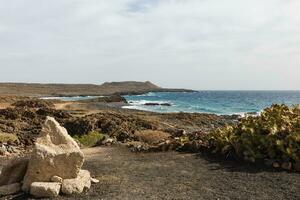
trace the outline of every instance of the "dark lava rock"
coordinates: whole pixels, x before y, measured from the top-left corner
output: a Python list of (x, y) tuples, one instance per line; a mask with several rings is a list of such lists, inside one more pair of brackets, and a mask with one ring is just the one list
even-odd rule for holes
[(146, 103), (143, 105), (148, 106), (159, 106), (161, 104), (157, 103)]
[(81, 118), (73, 118), (71, 119), (66, 121), (63, 126), (67, 129), (68, 133), (72, 136), (77, 135), (82, 135), (86, 134), (91, 131), (94, 130), (94, 124), (89, 120)]
[(148, 106), (171, 106), (171, 104), (169, 103), (146, 103), (143, 105)]
[(120, 95), (111, 95), (113, 96), (109, 96), (94, 98), (92, 99), (82, 100), (79, 102), (84, 102), (88, 103), (92, 102), (95, 103), (119, 103), (117, 102), (123, 103), (127, 103), (127, 100), (123, 97)]
[(20, 117), (18, 112), (14, 111), (16, 110), (12, 108), (8, 108), (6, 109), (0, 109), (0, 117), (3, 117), (5, 119), (14, 120)]
[(41, 116), (45, 116), (44, 117), (48, 116), (52, 116), (56, 118), (71, 118), (72, 116), (68, 113), (64, 111), (51, 109), (49, 108), (41, 108), (37, 110), (36, 113), (37, 114)]
[(48, 101), (39, 99), (32, 99), (28, 100), (21, 100), (14, 103), (12, 105), (16, 107), (21, 107), (25, 108), (23, 107), (34, 108), (53, 108), (54, 106), (54, 104)]
[[(50, 116), (54, 117), (61, 123), (67, 119), (72, 117), (68, 113), (63, 111), (52, 109), (47, 107), (39, 108), (33, 108), (25, 106), (25, 107), (20, 106), (19, 108), (18, 106), (14, 108), (0, 109), (0, 132), (6, 133), (10, 133), (14, 134), (18, 137), (19, 143), (26, 146), (34, 144), (35, 139), (40, 132), (46, 116)], [(29, 104), (32, 105), (34, 104)]]
[(171, 104), (169, 103), (162, 103), (159, 105), (164, 106), (171, 106)]

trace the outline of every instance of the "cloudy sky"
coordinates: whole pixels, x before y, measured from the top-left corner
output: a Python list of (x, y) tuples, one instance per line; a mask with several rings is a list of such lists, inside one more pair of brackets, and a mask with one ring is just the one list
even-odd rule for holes
[(165, 87), (180, 87), (196, 89), (300, 89), (300, 0), (294, 0), (8, 0), (0, 0), (0, 82), (34, 82), (101, 83), (105, 81), (148, 80)]

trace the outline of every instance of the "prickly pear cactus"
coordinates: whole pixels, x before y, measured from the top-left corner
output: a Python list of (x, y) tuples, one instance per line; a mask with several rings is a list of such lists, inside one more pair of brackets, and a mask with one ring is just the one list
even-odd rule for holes
[(210, 145), (213, 149), (215, 153), (221, 153), (225, 155), (231, 153), (232, 153), (246, 161), (254, 162), (261, 161), (265, 159), (271, 159), (280, 162), (289, 162), (294, 163), (300, 160), (300, 106), (291, 108), (285, 105), (273, 105), (269, 108), (266, 108), (261, 114), (260, 116), (254, 117), (249, 116), (241, 120), (240, 123), (234, 126), (228, 126), (224, 128), (216, 130), (207, 136)]

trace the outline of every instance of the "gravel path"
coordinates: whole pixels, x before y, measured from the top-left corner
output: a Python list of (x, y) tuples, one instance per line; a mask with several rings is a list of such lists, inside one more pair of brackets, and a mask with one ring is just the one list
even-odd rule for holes
[[(94, 177), (99, 179), (100, 183), (92, 186), (91, 190), (84, 194), (77, 196), (69, 196), (71, 197), (62, 196), (57, 199), (118, 199), (122, 200), (149, 199), (222, 199), (268, 199), (273, 200), (280, 199), (300, 199), (300, 173), (290, 173), (283, 171), (275, 171), (261, 167), (248, 165), (230, 161), (221, 161), (217, 159), (213, 159), (203, 155), (199, 155), (173, 152), (153, 153), (131, 153), (124, 147), (113, 147), (84, 149), (87, 158), (84, 168), (89, 169)], [(22, 195), (20, 196), (15, 196), (14, 199), (27, 199)]]

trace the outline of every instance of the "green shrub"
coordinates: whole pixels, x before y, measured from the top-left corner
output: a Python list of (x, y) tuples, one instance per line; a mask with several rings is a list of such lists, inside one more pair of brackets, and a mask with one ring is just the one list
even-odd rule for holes
[(284, 105), (273, 105), (269, 108), (266, 108), (261, 114), (260, 116), (254, 117), (247, 117), (243, 119), (236, 126), (228, 126), (224, 128), (216, 130), (207, 136), (210, 145), (215, 153), (221, 153), (225, 155), (230, 153), (234, 153), (237, 156), (247, 161), (254, 162), (266, 159), (276, 160), (280, 162), (294, 162), (300, 160), (300, 111), (299, 107), (290, 108)]
[(15, 135), (14, 134), (0, 133), (0, 142), (5, 143), (9, 141), (13, 142), (18, 140), (18, 137)]
[(99, 132), (95, 131), (91, 131), (91, 132), (86, 133), (88, 134), (77, 136), (79, 135), (75, 135), (74, 138), (75, 139), (81, 143), (83, 145), (89, 147), (95, 146), (99, 140), (100, 141), (103, 140), (105, 137), (105, 135)]

